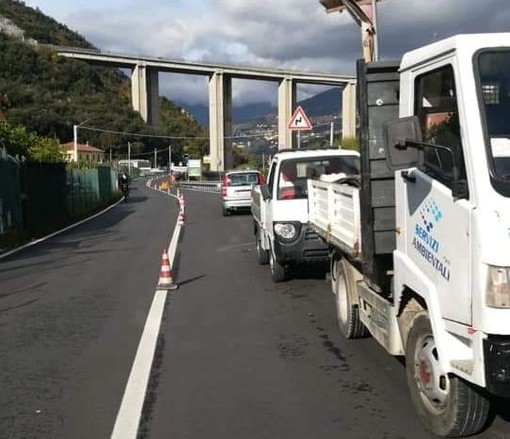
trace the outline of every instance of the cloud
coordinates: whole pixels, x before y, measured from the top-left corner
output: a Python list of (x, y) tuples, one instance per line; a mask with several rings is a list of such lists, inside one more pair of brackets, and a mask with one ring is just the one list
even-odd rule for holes
[[(58, 19), (78, 31), (102, 50), (199, 61), (349, 74), (355, 71), (355, 60), (361, 56), (361, 40), (359, 28), (347, 13), (327, 14), (318, 0), (260, 0), (256, 2), (243, 0), (145, 0), (142, 8), (137, 0), (112, 0), (104, 3), (94, 0), (74, 0), (72, 6), (60, 0), (30, 0), (26, 3), (41, 5), (43, 10), (58, 11)], [(459, 33), (509, 31), (510, 9), (509, 0), (383, 0), (378, 4), (380, 53), (385, 59), (397, 59), (406, 51), (435, 40)], [(242, 92), (243, 99), (258, 99), (261, 95)], [(190, 96), (194, 95), (193, 86), (182, 86), (181, 90)], [(206, 102), (207, 94), (201, 99)]]

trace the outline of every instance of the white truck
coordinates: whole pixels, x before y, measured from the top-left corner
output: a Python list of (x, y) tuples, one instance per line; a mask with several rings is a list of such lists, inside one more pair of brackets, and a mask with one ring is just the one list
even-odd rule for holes
[(309, 180), (310, 225), (332, 248), (332, 288), (336, 297), (338, 323), (345, 338), (359, 338), (369, 333), (391, 354), (405, 356), (406, 372), (411, 398), (421, 419), (427, 428), (438, 436), (459, 437), (477, 433), (485, 426), (493, 396), (510, 398), (510, 33), (455, 36), (404, 54), (400, 63), (358, 63), (358, 107), (360, 119), (361, 159), (361, 185)]
[(273, 282), (283, 282), (289, 275), (289, 269), (295, 264), (326, 264), (329, 260), (329, 248), (308, 225), (307, 179), (327, 173), (342, 173), (357, 174), (359, 170), (359, 152), (331, 149), (328, 150), (296, 150), (277, 153), (273, 158), (268, 173), (267, 184), (258, 185), (253, 188), (251, 209), (254, 222), (254, 231), (256, 238), (258, 262), (262, 265), (269, 263)]

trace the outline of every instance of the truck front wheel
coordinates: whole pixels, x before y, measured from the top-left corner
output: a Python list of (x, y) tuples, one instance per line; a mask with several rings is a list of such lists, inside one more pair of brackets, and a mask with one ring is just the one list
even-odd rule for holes
[(271, 248), (270, 252), (269, 259), (272, 281), (276, 283), (282, 282), (286, 280), (286, 270), (285, 266), (281, 264), (277, 261), (273, 251)]
[(360, 319), (359, 314), (359, 309), (357, 304), (352, 303), (351, 296), (352, 298), (351, 289), (356, 287), (349, 275), (348, 268), (343, 260), (338, 260), (334, 265), (335, 270), (334, 277), (334, 282), (332, 285), (335, 289), (338, 324), (343, 335), (348, 339), (362, 338), (368, 335), (368, 331)]
[(264, 249), (262, 246), (262, 238), (260, 229), (256, 231), (256, 242), (257, 260), (260, 266), (261, 265), (267, 265), (269, 262), (269, 251)]
[(469, 384), (458, 377), (445, 373), (442, 368), (427, 312), (422, 312), (415, 317), (407, 339), (406, 352), (406, 371), (411, 397), (421, 420), (430, 431), (439, 436), (446, 437), (461, 437), (476, 434), (484, 427), (489, 411), (489, 402)]

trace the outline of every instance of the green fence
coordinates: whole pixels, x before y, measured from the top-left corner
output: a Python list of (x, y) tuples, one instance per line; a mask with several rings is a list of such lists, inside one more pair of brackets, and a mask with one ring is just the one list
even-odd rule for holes
[(66, 223), (69, 218), (66, 206), (66, 171), (65, 164), (61, 163), (48, 163), (28, 162), (21, 165), (21, 177), (22, 203), (24, 228), (31, 235), (37, 235), (51, 230), (54, 228)]
[(69, 213), (73, 217), (77, 217), (109, 202), (115, 195), (116, 188), (115, 184), (116, 180), (116, 173), (108, 167), (97, 167), (99, 168), (86, 170), (76, 169), (67, 170), (67, 204)]
[(12, 229), (21, 229), (23, 226), (21, 200), (20, 175), (20, 164), (13, 158), (8, 156), (4, 158), (0, 158), (0, 235), (1, 235)]
[(108, 204), (117, 194), (116, 180), (117, 176), (116, 172), (107, 166), (87, 170), (66, 168), (65, 163), (39, 163), (33, 162), (19, 163), (14, 159), (8, 156), (0, 159), (0, 236), (12, 229), (30, 236), (37, 236), (54, 230)]

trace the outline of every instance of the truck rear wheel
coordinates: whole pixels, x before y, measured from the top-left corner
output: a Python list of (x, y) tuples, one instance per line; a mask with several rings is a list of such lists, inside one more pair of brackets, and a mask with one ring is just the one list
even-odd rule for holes
[(269, 251), (264, 249), (262, 246), (262, 242), (261, 231), (257, 229), (256, 234), (256, 242), (257, 260), (260, 266), (261, 265), (267, 265), (269, 262)]
[(282, 282), (286, 279), (287, 275), (285, 266), (282, 265), (277, 261), (272, 248), (269, 253), (269, 260), (271, 272), (272, 281), (276, 283)]
[(406, 371), (411, 397), (420, 418), (426, 427), (436, 435), (444, 437), (461, 437), (476, 434), (484, 427), (489, 411), (489, 402), (473, 387), (458, 377), (446, 373), (442, 369), (427, 312), (422, 312), (415, 317), (408, 336), (406, 348)]
[(338, 323), (342, 334), (348, 339), (362, 338), (368, 335), (368, 331), (360, 319), (358, 305), (352, 302), (352, 293), (351, 289), (356, 287), (354, 283), (349, 275), (348, 268), (343, 260), (339, 260), (334, 264), (335, 270), (335, 280), (333, 285), (336, 289), (336, 304)]

